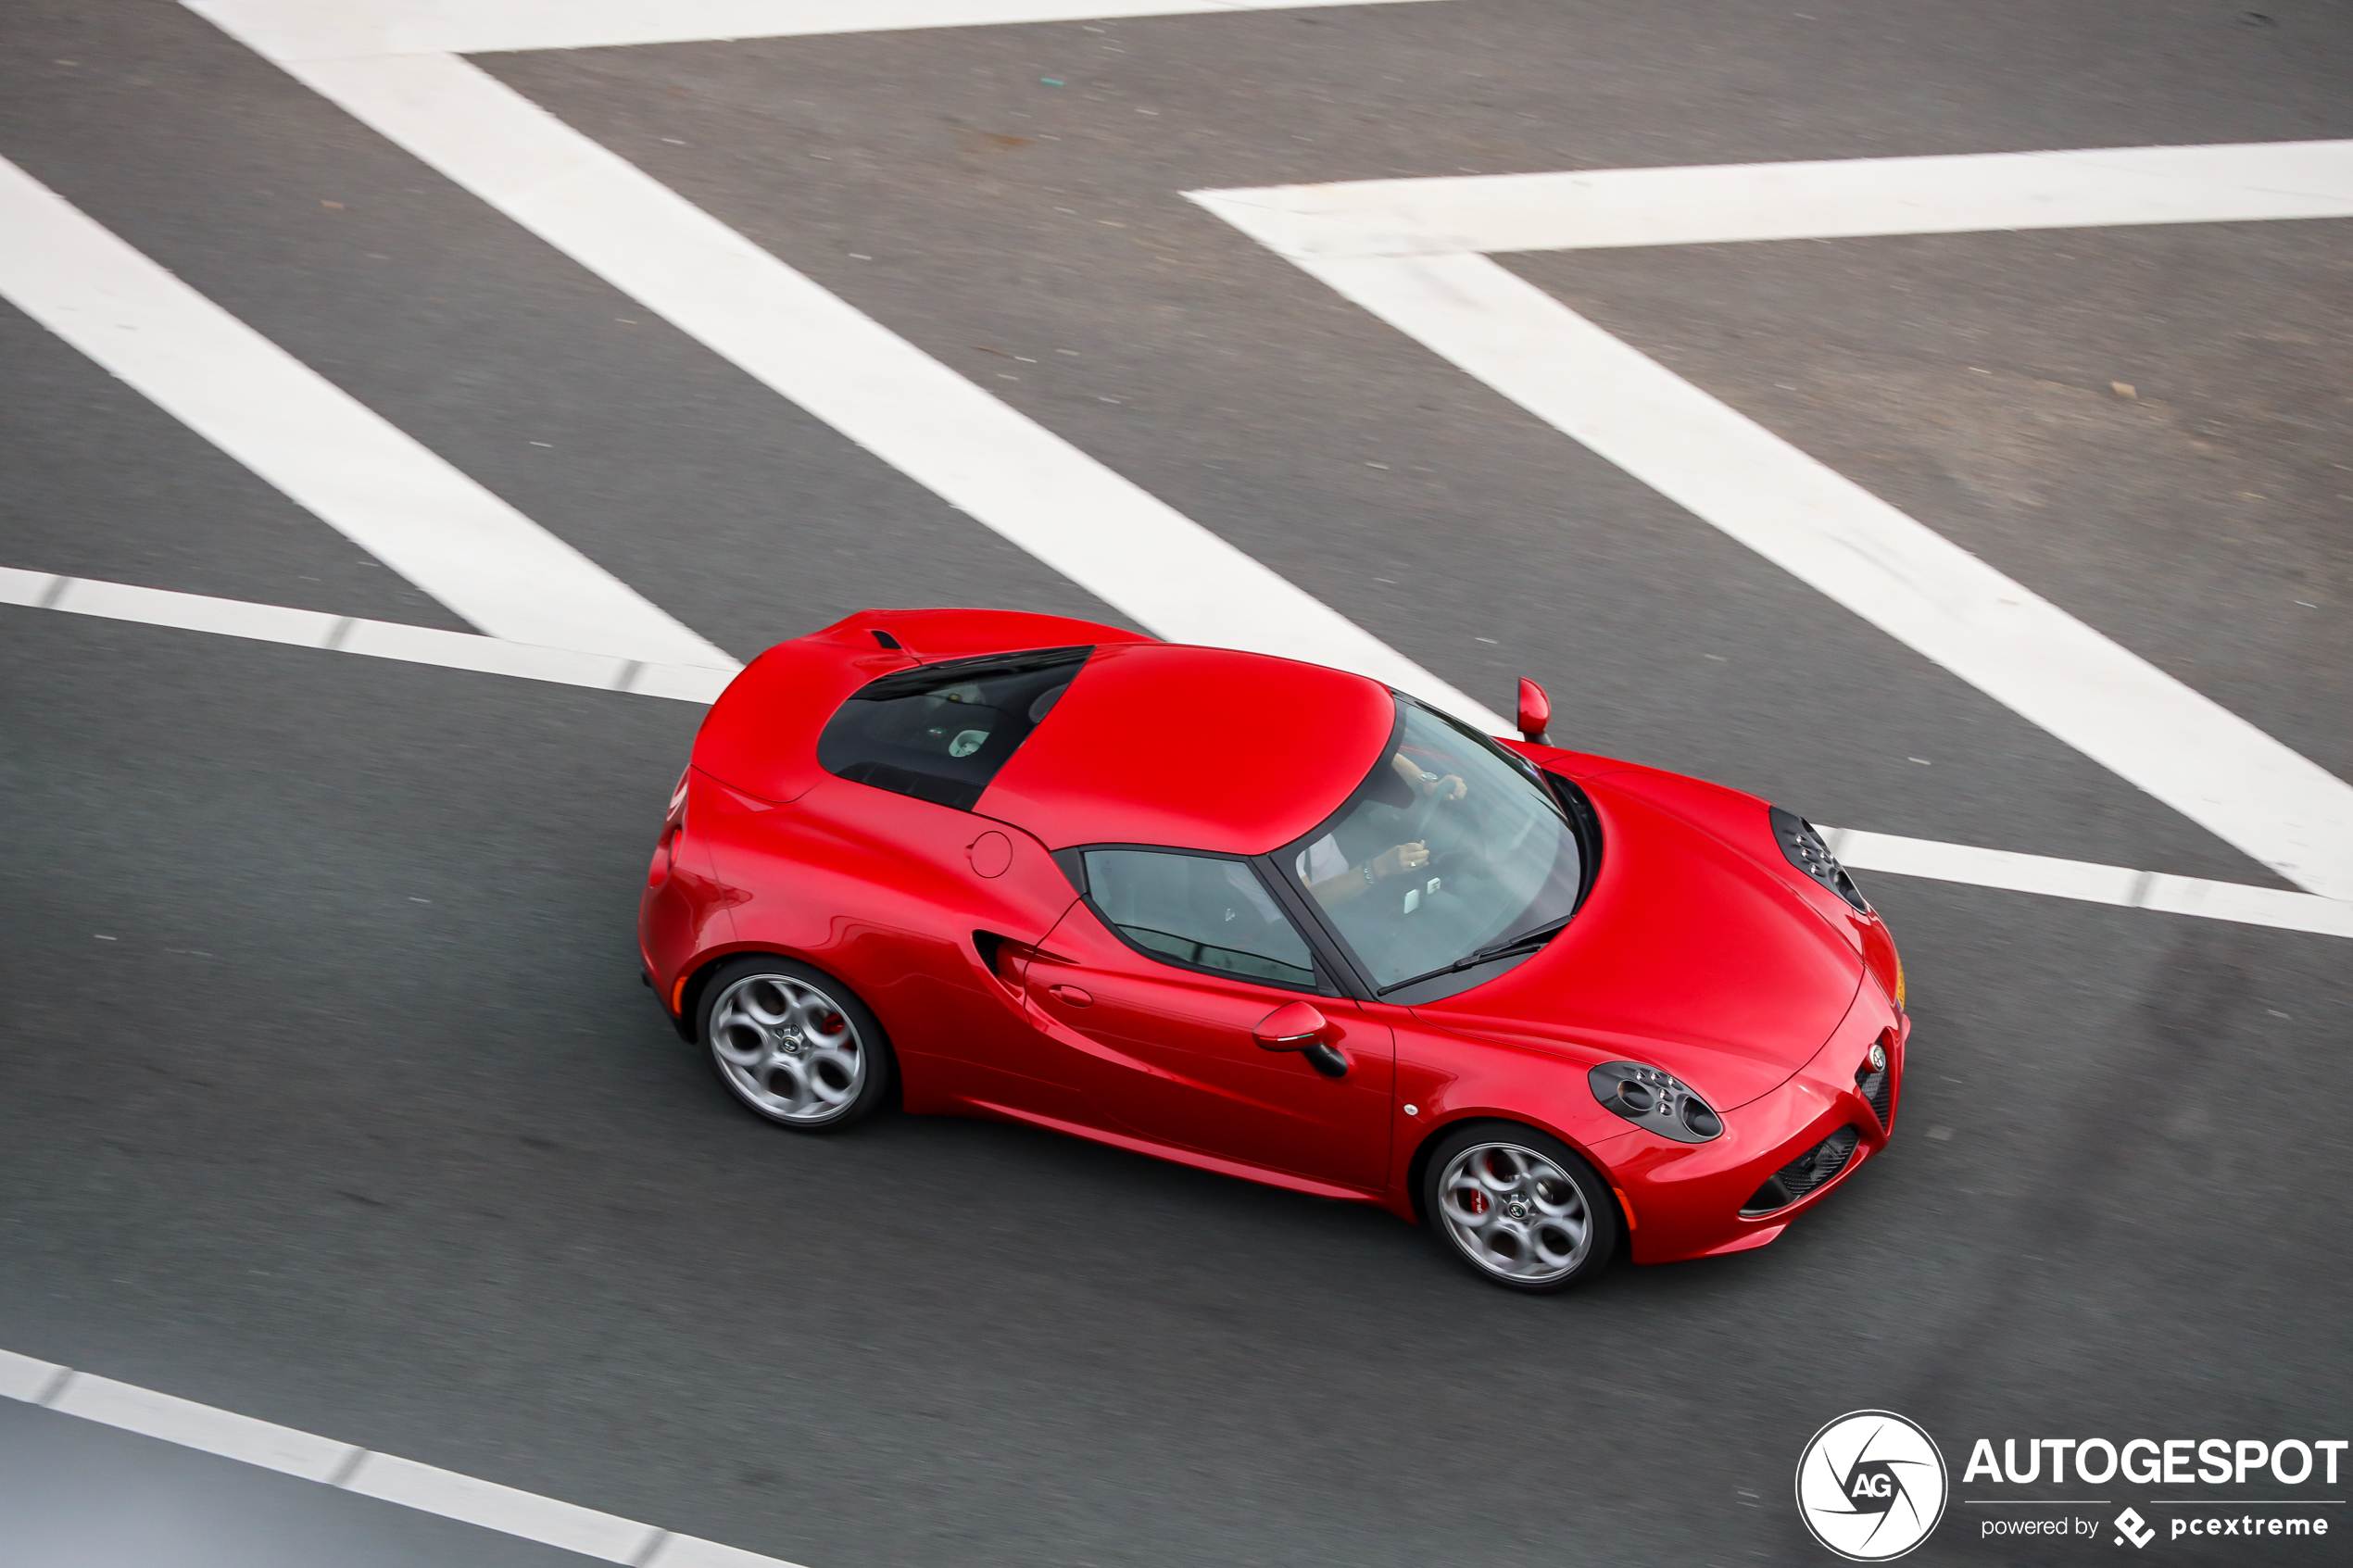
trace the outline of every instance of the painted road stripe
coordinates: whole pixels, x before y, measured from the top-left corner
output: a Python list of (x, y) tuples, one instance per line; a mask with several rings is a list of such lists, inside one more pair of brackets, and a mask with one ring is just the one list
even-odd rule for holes
[[(2301, 886), (2334, 898), (2353, 897), (2353, 787), (1640, 352), (1479, 253), (1444, 250), (1437, 233), (1418, 255), (1350, 255), (1365, 232), (1325, 255), (1301, 232), (1303, 196), (1279, 189), (1193, 193), (1196, 201), (1251, 233), (1292, 248), (1291, 260), (1330, 287), (1902, 642)], [(2275, 179), (2301, 190), (2315, 165), (2338, 166), (2300, 143), (2284, 156)], [(1656, 188), (1660, 212), (1670, 214), (1682, 188), (1670, 182)], [(2239, 158), (2241, 178), (2255, 181), (2255, 163)]]
[(359, 1494), (618, 1563), (645, 1562), (663, 1533), (649, 1525), (396, 1457), (370, 1451), (355, 1461), (342, 1487)]
[(445, 54), (281, 62), (300, 80), (834, 429), (1164, 638), (1292, 657), (1367, 674), (1497, 732), (1507, 727), (1501, 717), (1391, 648), (1251, 557), (959, 374), (468, 62)]
[(440, 1469), (0, 1349), (0, 1396), (129, 1432), (601, 1560), (646, 1568), (795, 1568), (786, 1562)]
[[(646, 664), (568, 650), (510, 644), (475, 635), (264, 605), (0, 568), (0, 602), (347, 653), (708, 704), (732, 677), (705, 668)], [(1931, 879), (2316, 934), (2353, 938), (2353, 904), (2306, 894), (1846, 829), (1822, 828), (1834, 851), (1855, 870)]]
[(607, 651), (622, 658), (734, 669), (730, 657), (44, 187), (12, 163), (0, 158), (0, 295), (474, 625), (498, 638)]
[(0, 602), (384, 659), (704, 703), (711, 702), (732, 678), (732, 671), (621, 659), (609, 654), (519, 643), (480, 635), (120, 583), (0, 568)]
[(422, 53), (461, 54), (1236, 12), (1378, 4), (1428, 3), (1424, 0), (345, 0), (329, 6), (313, 0), (188, 0), (191, 6), (279, 60)]
[(1927, 879), (2353, 939), (2353, 903), (2310, 894), (1846, 829), (1822, 829), (1834, 853), (1854, 871)]
[(2338, 141), (2106, 149), (1387, 180), (1199, 193), (1193, 197), (1287, 257), (1393, 257), (2101, 226), (2353, 217), (2353, 141)]
[[(1276, 575), (814, 284), (600, 146), (454, 56), (423, 55), (280, 62), (305, 82), (789, 398), (1164, 636), (1297, 656), (1368, 673), (1503, 731), (1501, 721)], [(1416, 308), (1487, 332), (1477, 346), (1555, 404), (1554, 422), (1613, 456), (1677, 498), (2301, 884), (2332, 896), (2353, 889), (2353, 793), (2310, 763), (1524, 285), (1500, 318), (1530, 314), (1639, 387), (1629, 420), (1625, 384), (1579, 406), (1577, 379), (1509, 340), (1478, 299), (1453, 296), (1424, 269), (1450, 266), (1492, 295), (1516, 281), (1478, 254), (1392, 259), (1296, 260), (1336, 283), (1331, 269), (1380, 270), (1355, 282), (1372, 295), (1382, 281)], [(1280, 203), (1266, 192), (1199, 194), (1239, 224)], [(1743, 448), (1739, 462), (1717, 461), (1706, 442), (1730, 435)], [(2150, 728), (2184, 721), (2179, 738)], [(1808, 508), (1831, 502), (1827, 525)]]
[(73, 1373), (57, 1379), (38, 1402), (61, 1412), (309, 1481), (326, 1482), (346, 1467), (350, 1446), (88, 1374)]

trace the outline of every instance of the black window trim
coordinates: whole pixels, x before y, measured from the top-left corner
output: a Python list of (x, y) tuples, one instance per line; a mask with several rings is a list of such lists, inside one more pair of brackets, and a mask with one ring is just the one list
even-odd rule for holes
[[(1317, 925), (1302, 922), (1297, 906), (1285, 894), (1269, 857), (1244, 855), (1169, 845), (1130, 842), (1100, 842), (1054, 850), (1051, 853), (1097, 922), (1126, 947), (1152, 961), (1189, 972), (1307, 996), (1362, 997), (1361, 983), (1350, 966), (1341, 965)], [(1311, 956), (1314, 978), (1310, 983), (1296, 983), (1192, 963), (1135, 942), (1097, 903), (1088, 885), (1083, 857), (1090, 851), (1124, 851), (1186, 856), (1248, 866), (1306, 945)]]
[(1573, 832), (1578, 838), (1582, 858), (1579, 884), (1569, 918), (1573, 921), (1587, 901), (1597, 880), (1604, 848), (1598, 815), (1583, 787), (1566, 775), (1545, 769), (1540, 771), (1540, 776), (1562, 805)]
[[(1365, 778), (1353, 783), (1340, 803), (1296, 839), (1277, 847), (1262, 859), (1286, 894), (1296, 894), (1284, 901), (1307, 912), (1309, 928), (1316, 932), (1322, 946), (1332, 952), (1349, 977), (1351, 995), (1359, 1001), (1380, 1000), (1380, 992), (1372, 983), (1371, 974), (1325, 911), (1293, 872), (1282, 864), (1284, 858), (1302, 849), (1315, 832), (1340, 813), (1365, 785)], [(1405, 721), (1403, 703), (1415, 700), (1390, 687), (1390, 694), (1397, 703), (1395, 718), (1375, 766), (1386, 766), (1401, 746)]]
[(1369, 977), (1311, 895), (1290, 876), (1285, 875), (1278, 852), (1252, 858), (1264, 881), (1271, 885), (1279, 905), (1291, 914), (1294, 922), (1307, 937), (1318, 961), (1319, 972), (1327, 968), (1345, 996), (1359, 1002), (1378, 999)]
[[(918, 663), (891, 671), (862, 684), (842, 700), (844, 704), (860, 700), (896, 700), (904, 696), (925, 695), (938, 688), (995, 674), (1027, 673), (1066, 663), (1081, 667), (1101, 646), (1092, 643), (1022, 649), (1011, 649)], [(876, 687), (901, 686), (906, 688), (875, 695)]]

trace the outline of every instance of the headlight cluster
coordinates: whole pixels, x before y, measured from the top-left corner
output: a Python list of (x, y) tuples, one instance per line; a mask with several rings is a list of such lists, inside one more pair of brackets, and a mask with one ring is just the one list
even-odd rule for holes
[(1793, 866), (1837, 895), (1858, 912), (1870, 913), (1870, 907), (1850, 876), (1811, 823), (1780, 807), (1769, 808), (1772, 829), (1784, 855)]
[(1721, 1118), (1692, 1090), (1665, 1072), (1625, 1060), (1597, 1065), (1589, 1072), (1589, 1083), (1597, 1099), (1609, 1110), (1626, 1119), (1670, 1139), (1687, 1143), (1709, 1142), (1724, 1131)]

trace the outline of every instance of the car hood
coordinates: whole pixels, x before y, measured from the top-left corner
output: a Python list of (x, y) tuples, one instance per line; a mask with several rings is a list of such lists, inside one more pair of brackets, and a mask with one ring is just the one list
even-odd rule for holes
[(1725, 1111), (1775, 1089), (1818, 1052), (1850, 1008), (1865, 975), (1862, 958), (1852, 940), (1812, 907), (1781, 857), (1762, 800), (1687, 779), (1630, 768), (1580, 777), (1603, 829), (1603, 855), (1594, 885), (1569, 926), (1530, 960), (1468, 991), (1413, 1010), (1436, 1027), (1567, 1056), (1582, 1064), (1629, 1059), (1667, 1071)]

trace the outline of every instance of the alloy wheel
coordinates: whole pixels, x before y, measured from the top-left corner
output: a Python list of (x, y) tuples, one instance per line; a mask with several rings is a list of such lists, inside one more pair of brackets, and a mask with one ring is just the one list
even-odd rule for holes
[(855, 1099), (868, 1074), (868, 1053), (856, 1025), (846, 1010), (822, 990), (793, 976), (769, 973), (748, 976), (731, 985), (713, 1004), (709, 1024), (711, 1051), (731, 1087), (755, 1109), (776, 1121), (808, 1125), (821, 1123), (841, 1115)]
[(1446, 1164), (1438, 1185), (1440, 1217), (1459, 1249), (1485, 1271), (1521, 1286), (1541, 1286), (1565, 1277), (1583, 1262), (1592, 1245), (1594, 1219), (1579, 1185), (1552, 1159), (1517, 1144), (1478, 1143), (1459, 1152)]

